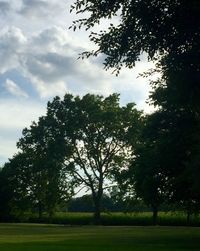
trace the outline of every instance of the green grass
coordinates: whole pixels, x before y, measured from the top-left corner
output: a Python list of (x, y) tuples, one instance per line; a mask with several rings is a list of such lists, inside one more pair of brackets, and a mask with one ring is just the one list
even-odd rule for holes
[(186, 251), (190, 250), (195, 251), (200, 251), (200, 228), (186, 227), (104, 227), (85, 226), (79, 227), (75, 227), (52, 225), (22, 224), (0, 224), (0, 250), (5, 251)]

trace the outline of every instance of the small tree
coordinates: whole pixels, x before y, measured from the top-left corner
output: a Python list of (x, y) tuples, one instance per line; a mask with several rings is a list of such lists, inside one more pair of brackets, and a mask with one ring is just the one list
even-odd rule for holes
[(28, 157), (28, 156), (22, 153), (19, 153), (14, 155), (12, 159), (9, 159), (9, 162), (5, 163), (5, 164), (1, 172), (1, 177), (3, 184), (2, 183), (3, 186), (1, 192), (3, 192), (1, 195), (1, 199), (3, 199), (2, 203), (3, 209), (5, 206), (7, 212), (4, 212), (4, 216), (19, 216), (25, 211), (29, 210), (31, 206), (31, 194), (29, 193), (30, 181), (30, 167), (27, 161)]
[(114, 172), (116, 172), (127, 167), (133, 154), (132, 147), (130, 143), (130, 137), (133, 141), (137, 139), (137, 135), (139, 130), (141, 112), (137, 111), (134, 104), (129, 104), (124, 107), (120, 107), (119, 102), (119, 95), (115, 94), (111, 95), (106, 98), (98, 96), (87, 94), (83, 98), (66, 95), (63, 100), (59, 100), (59, 109), (56, 108), (58, 103), (58, 98), (55, 98), (53, 102), (48, 105), (48, 114), (51, 114), (57, 121), (60, 126), (60, 130), (65, 130), (65, 136), (66, 144), (71, 151), (71, 155), (66, 157), (64, 162), (67, 167), (71, 169), (71, 173), (76, 184), (80, 187), (81, 185), (91, 192), (95, 209), (94, 216), (95, 223), (98, 224), (100, 220), (101, 202), (104, 191), (110, 186), (110, 181), (114, 181)]
[(14, 187), (16, 187), (16, 184), (13, 182), (11, 182), (10, 177), (12, 173), (12, 171), (8, 163), (5, 163), (3, 167), (0, 170), (0, 220), (6, 221), (12, 217), (13, 209), (13, 198), (15, 197), (14, 192)]

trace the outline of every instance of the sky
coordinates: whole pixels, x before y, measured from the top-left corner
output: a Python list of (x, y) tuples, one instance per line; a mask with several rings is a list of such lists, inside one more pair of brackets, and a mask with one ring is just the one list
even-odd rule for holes
[[(152, 63), (148, 63), (145, 56), (141, 56), (141, 61), (136, 64), (136, 67), (130, 70), (124, 68), (118, 77), (112, 74), (112, 71), (104, 71), (102, 62), (105, 56), (101, 55), (96, 58), (91, 58), (83, 60), (78, 60), (78, 57), (81, 52), (95, 48), (95, 45), (90, 42), (88, 36), (89, 33), (83, 30), (74, 32), (68, 29), (72, 22), (77, 18), (74, 13), (70, 14), (70, 6), (75, 0), (0, 0), (0, 119), (0, 166), (4, 163), (17, 152), (16, 143), (21, 136), (23, 128), (30, 126), (33, 121), (37, 121), (39, 116), (45, 115), (47, 101), (58, 95), (62, 97), (67, 92), (76, 95), (83, 95), (87, 93), (101, 94), (106, 96), (114, 92), (120, 94), (122, 106), (129, 102), (135, 102), (138, 108), (148, 112), (153, 109), (146, 104), (150, 89), (148, 80), (137, 76), (152, 67)], [(105, 28), (108, 23), (102, 23), (100, 27), (94, 29)]]

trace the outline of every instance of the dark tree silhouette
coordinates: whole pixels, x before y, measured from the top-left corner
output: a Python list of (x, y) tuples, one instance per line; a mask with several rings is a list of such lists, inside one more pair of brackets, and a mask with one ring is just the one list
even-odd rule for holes
[[(143, 0), (105, 0), (103, 1), (99, 0), (95, 1), (87, 0), (86, 1), (78, 0), (72, 5), (71, 10), (78, 14), (86, 13), (88, 17), (77, 20), (73, 22), (72, 28), (82, 28), (91, 29), (103, 19), (108, 19), (111, 23), (108, 29), (99, 33), (95, 33), (91, 32), (90, 38), (98, 47), (96, 51), (83, 53), (87, 56), (102, 53), (106, 55), (105, 62), (105, 67), (113, 67), (119, 70), (123, 64), (129, 68), (134, 66), (136, 60), (138, 60), (141, 53), (146, 52), (151, 60), (158, 54), (164, 55), (173, 53), (178, 54), (188, 51), (192, 48), (199, 53), (200, 29), (200, 2), (197, 0), (156, 0), (158, 1), (150, 0), (149, 1)], [(116, 16), (119, 21), (117, 25), (113, 25), (112, 18)]]

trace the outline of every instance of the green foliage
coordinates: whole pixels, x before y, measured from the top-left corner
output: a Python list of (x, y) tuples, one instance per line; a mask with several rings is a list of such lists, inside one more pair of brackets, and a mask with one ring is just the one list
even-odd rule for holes
[(139, 136), (142, 113), (135, 108), (135, 104), (131, 104), (121, 107), (119, 103), (119, 94), (114, 94), (105, 98), (101, 96), (88, 94), (81, 98), (78, 96), (74, 97), (67, 93), (62, 101), (59, 97), (55, 97), (52, 102), (48, 102), (46, 116), (40, 117), (37, 123), (33, 122), (30, 128), (24, 128), (22, 137), (17, 144), (20, 151), (4, 167), (5, 170), (11, 170), (8, 180), (12, 186), (12, 208), (23, 211), (31, 210), (33, 211), (38, 210), (39, 218), (42, 218), (42, 213), (47, 212), (51, 218), (57, 207), (67, 201), (77, 186), (79, 189), (86, 188), (91, 191), (95, 214), (95, 219), (100, 219), (101, 204), (104, 192), (110, 185), (108, 181), (114, 182), (115, 174), (126, 168), (132, 158), (133, 147)]
[[(56, 126), (56, 122), (52, 117), (44, 116), (39, 118), (38, 123), (34, 122), (30, 127), (23, 130), (23, 135), (17, 144), (21, 151), (12, 158), (5, 168), (10, 167), (12, 171), (9, 178), (15, 183), (14, 190), (13, 203), (23, 210), (27, 209), (34, 210), (38, 209), (39, 217), (41, 217), (44, 211), (47, 211), (51, 217), (59, 203), (67, 200), (71, 196), (72, 190), (71, 186), (66, 177), (66, 170), (64, 169), (62, 164), (63, 160), (64, 143), (63, 136)], [(23, 205), (26, 208), (22, 208)]]
[[(139, 60), (140, 54), (144, 52), (148, 54), (150, 59), (153, 59), (156, 54), (164, 54), (173, 52), (178, 53), (189, 50), (193, 46), (198, 47), (200, 38), (200, 23), (199, 19), (200, 11), (200, 6), (199, 1), (195, 0), (188, 1), (186, 0), (160, 0), (156, 1), (152, 0), (148, 1), (142, 0), (138, 1), (120, 0), (90, 1), (92, 0), (81, 1), (83, 0), (77, 0), (70, 9), (77, 14), (85, 14), (89, 17), (74, 21), (72, 27), (73, 29), (84, 27), (87, 29), (91, 29), (102, 20), (106, 19), (111, 22), (108, 29), (97, 33), (91, 32), (90, 38), (99, 48), (95, 51), (83, 53), (86, 56), (95, 55), (102, 53), (106, 55), (105, 62), (105, 67), (113, 67), (120, 71), (122, 64), (130, 68), (134, 66), (135, 61)], [(117, 16), (119, 22), (115, 26), (112, 19)]]
[(163, 143), (166, 143), (160, 140), (163, 132), (159, 129), (159, 125), (161, 120), (159, 112), (156, 112), (146, 117), (145, 127), (142, 134), (140, 142), (137, 146), (135, 151), (136, 157), (128, 173), (131, 178), (130, 179), (134, 185), (136, 192), (137, 196), (143, 199), (146, 204), (151, 207), (154, 214), (154, 220), (156, 225), (157, 219), (157, 212), (161, 204), (167, 199), (169, 184), (167, 179), (166, 172), (162, 164), (162, 159), (164, 162), (164, 157), (161, 153), (161, 148)]
[(13, 185), (16, 185), (12, 183), (11, 183), (9, 179), (12, 172), (12, 170), (8, 167), (6, 168), (2, 168), (0, 171), (0, 220), (2, 221), (6, 221), (10, 219), (11, 217), (11, 213), (12, 209), (11, 204), (12, 206), (12, 200), (14, 196), (14, 189)]
[(67, 94), (62, 101), (56, 97), (48, 106), (47, 116), (52, 116), (57, 122), (59, 130), (63, 132), (65, 143), (69, 151), (64, 160), (65, 165), (73, 177), (74, 184), (80, 187), (86, 187), (92, 194), (95, 212), (95, 219), (99, 222), (102, 196), (107, 187), (107, 180), (114, 181), (114, 174), (118, 173), (128, 165), (132, 156), (132, 146), (137, 139), (139, 134), (141, 122), (141, 117), (142, 113), (135, 108), (135, 104), (129, 104), (124, 107), (120, 107), (118, 94), (111, 95), (105, 98), (101, 96), (88, 94), (80, 98), (79, 96), (75, 97), (71, 95)]
[(163, 57), (159, 64), (157, 65), (162, 73), (161, 79), (153, 84), (154, 86), (154, 91), (151, 95), (151, 101), (160, 108), (154, 115), (158, 117), (158, 123), (154, 125), (160, 133), (159, 139), (159, 161), (164, 171), (168, 185), (169, 195), (169, 199), (177, 202), (182, 205), (189, 214), (197, 212), (200, 210), (199, 200), (200, 198), (200, 188), (199, 184), (200, 176), (199, 170), (200, 156), (200, 142), (199, 133), (200, 125), (199, 94), (200, 90), (199, 86), (200, 72), (200, 63), (198, 59), (200, 54), (199, 48), (194, 46), (186, 51), (183, 51), (179, 53), (172, 53)]

